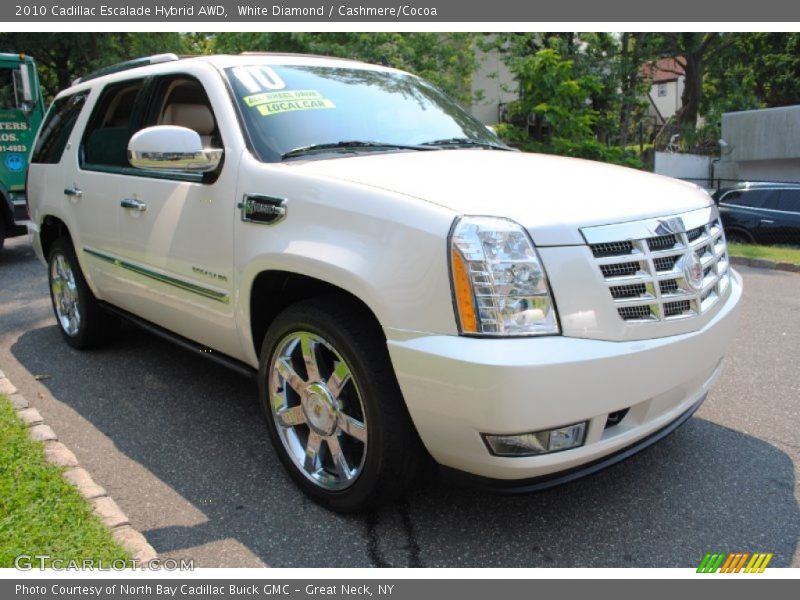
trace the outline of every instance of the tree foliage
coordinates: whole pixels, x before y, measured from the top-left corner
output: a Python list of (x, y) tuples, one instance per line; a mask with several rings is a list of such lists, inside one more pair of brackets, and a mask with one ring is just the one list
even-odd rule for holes
[(292, 32), (274, 32), (270, 33), (249, 32), (245, 33), (220, 33), (215, 35), (210, 47), (212, 51), (223, 53), (237, 53), (247, 51), (289, 52), (326, 55), (384, 64), (412, 72), (430, 81), (455, 98), (468, 104), (470, 98), (471, 78), (476, 66), (474, 48), (475, 34), (465, 33), (326, 32), (322, 33)]
[(40, 78), (47, 97), (51, 98), (59, 91), (69, 86), (74, 79), (101, 67), (136, 57), (168, 52), (185, 53), (187, 48), (183, 35), (176, 33), (86, 33), (82, 32), (68, 33), (16, 33), (0, 33), (0, 52), (23, 52), (35, 58), (39, 66)]
[[(473, 101), (471, 83), (476, 66), (476, 49), (499, 53), (515, 77), (520, 99), (512, 108), (517, 120), (499, 129), (508, 140), (529, 149), (630, 163), (630, 154), (623, 150), (633, 141), (645, 142), (650, 81), (642, 75), (644, 66), (664, 57), (676, 59), (686, 80), (678, 117), (684, 142), (703, 138), (713, 148), (718, 138), (721, 113), (728, 111), (800, 104), (800, 33), (630, 32), (615, 33), (543, 32), (478, 34), (470, 33), (435, 33), (357, 32), (91, 33), (69, 33), (0, 33), (0, 52), (24, 52), (37, 58), (40, 75), (48, 99), (80, 76), (101, 67), (140, 56), (170, 52), (181, 54), (231, 53), (269, 51), (320, 54), (386, 64), (418, 74), (468, 106)], [(705, 123), (696, 131), (700, 116)]]

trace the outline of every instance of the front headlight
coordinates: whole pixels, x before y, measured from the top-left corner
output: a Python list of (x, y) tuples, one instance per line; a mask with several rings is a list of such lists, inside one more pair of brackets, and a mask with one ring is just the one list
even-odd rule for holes
[(558, 320), (544, 269), (531, 240), (526, 231), (516, 223), (505, 218), (482, 217), (461, 217), (455, 222), (450, 235), (449, 250), (454, 301), (460, 332), (466, 335), (514, 336), (550, 335), (559, 333)]

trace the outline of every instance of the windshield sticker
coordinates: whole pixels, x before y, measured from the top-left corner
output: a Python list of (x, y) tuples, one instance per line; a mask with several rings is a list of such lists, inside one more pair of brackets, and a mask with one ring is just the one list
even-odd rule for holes
[(267, 66), (261, 67), (235, 67), (232, 72), (239, 82), (252, 94), (268, 90), (278, 90), (286, 88), (286, 84), (274, 70)]
[(298, 90), (294, 91), (269, 92), (246, 96), (243, 99), (249, 108), (268, 103), (282, 101), (295, 101), (315, 99), (322, 99), (322, 95), (317, 90)]
[(290, 100), (274, 101), (261, 104), (256, 107), (259, 112), (262, 116), (269, 116), (288, 112), (308, 110), (329, 109), (335, 108), (334, 103), (330, 100), (323, 98), (316, 99), (304, 99)]

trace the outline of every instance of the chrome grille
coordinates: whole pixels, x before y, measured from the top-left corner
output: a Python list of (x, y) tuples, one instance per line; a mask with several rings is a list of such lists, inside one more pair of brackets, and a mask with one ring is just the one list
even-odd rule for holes
[(626, 263), (620, 263), (604, 265), (601, 265), (601, 270), (606, 278), (630, 276), (636, 275), (642, 268), (639, 262), (630, 262)]
[(611, 256), (615, 256), (629, 254), (632, 252), (633, 248), (632, 242), (616, 242), (596, 244), (592, 246), (592, 251), (596, 257)]
[[(645, 227), (635, 228), (639, 223), (598, 227), (607, 231), (583, 233), (590, 242), (599, 237), (602, 241), (589, 244), (620, 317), (627, 322), (655, 322), (693, 317), (707, 310), (717, 302), (729, 286), (729, 263), (723, 230), (717, 213), (715, 209), (705, 213), (706, 224), (698, 226), (697, 216), (692, 216), (692, 228), (684, 228), (684, 222), (679, 216), (664, 220), (648, 220), (648, 227), (655, 221), (659, 224), (651, 230), (658, 235), (643, 236), (638, 239), (607, 240), (614, 232), (629, 231), (644, 231)], [(703, 274), (701, 282), (698, 274), (694, 286), (690, 283), (687, 262), (697, 270), (702, 266)], [(699, 263), (692, 256), (693, 252)]]
[(673, 270), (677, 261), (682, 257), (679, 255), (675, 256), (660, 257), (653, 260), (656, 271), (660, 272)]

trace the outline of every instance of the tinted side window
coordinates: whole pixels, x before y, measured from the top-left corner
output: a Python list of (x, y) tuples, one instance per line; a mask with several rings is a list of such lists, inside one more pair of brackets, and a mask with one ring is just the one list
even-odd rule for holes
[(775, 209), (777, 210), (789, 212), (796, 212), (800, 213), (800, 189), (793, 189), (791, 190), (781, 190), (778, 195)]
[(69, 96), (57, 99), (50, 108), (42, 125), (40, 134), (32, 154), (31, 162), (36, 163), (57, 164), (60, 160), (76, 121), (85, 103), (89, 91), (85, 91)]
[(200, 136), (204, 147), (219, 147), (223, 145), (216, 119), (206, 92), (201, 83), (193, 77), (186, 75), (160, 77), (154, 84), (152, 98), (145, 121), (146, 126), (157, 125), (173, 125), (185, 127), (196, 131)]
[(84, 135), (82, 149), (82, 163), (89, 165), (97, 165), (117, 167), (130, 167), (127, 157), (127, 144), (134, 132), (137, 118), (134, 111), (137, 99), (143, 87), (144, 80), (133, 80), (108, 86), (103, 92), (95, 107)]
[(720, 203), (753, 208), (763, 208), (771, 192), (762, 190), (742, 190), (744, 191), (731, 192), (723, 196)]

